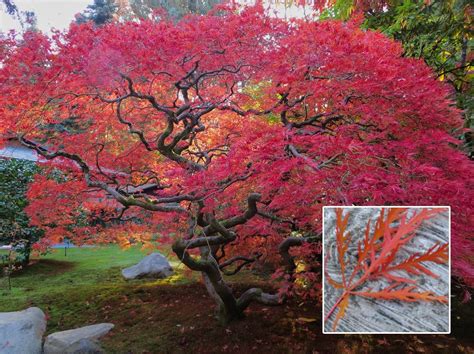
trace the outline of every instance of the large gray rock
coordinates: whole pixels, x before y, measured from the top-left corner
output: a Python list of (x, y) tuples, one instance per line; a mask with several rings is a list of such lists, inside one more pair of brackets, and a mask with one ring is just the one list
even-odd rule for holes
[(42, 310), (36, 307), (32, 307), (22, 311), (14, 312), (0, 313), (0, 354), (32, 354), (41, 353), (42, 349), (42, 338), (46, 328), (46, 317)]
[(155, 278), (160, 279), (165, 278), (169, 276), (173, 273), (173, 269), (168, 261), (162, 254), (158, 253), (152, 253), (144, 258), (137, 264), (131, 267), (122, 270), (122, 274), (124, 278), (128, 280), (132, 279), (141, 278)]
[(44, 354), (93, 354), (104, 353), (98, 343), (98, 339), (108, 333), (114, 326), (112, 323), (102, 323), (101, 324), (97, 324), (60, 332), (53, 333), (47, 337), (44, 346)]

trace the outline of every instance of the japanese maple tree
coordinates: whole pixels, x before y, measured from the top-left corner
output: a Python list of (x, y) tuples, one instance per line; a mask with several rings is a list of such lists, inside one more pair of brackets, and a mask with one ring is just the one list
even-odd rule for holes
[(216, 301), (222, 320), (238, 319), (251, 301), (279, 304), (283, 297), (252, 288), (237, 296), (223, 278), (259, 260), (277, 265), (285, 261), (284, 279), (315, 297), (319, 280), (318, 256), (322, 204), (394, 204), (451, 205), (453, 209), (453, 271), (472, 283), (472, 240), (468, 232), (472, 209), (471, 162), (456, 148), (459, 142), (448, 134), (462, 124), (459, 113), (448, 98), (450, 88), (436, 80), (430, 69), (420, 60), (401, 58), (402, 46), (375, 32), (363, 32), (353, 23), (288, 21), (266, 16), (260, 7), (242, 9), (220, 9), (219, 15), (189, 16), (177, 23), (169, 20), (111, 23), (97, 28), (90, 24), (72, 24), (68, 31), (48, 37), (40, 33), (26, 32), (22, 38), (12, 34), (1, 37), (0, 99), (1, 133), (38, 152), (44, 164), (61, 171), (61, 178), (53, 179), (39, 176), (30, 189), (28, 212), (34, 224), (46, 229), (46, 238), (52, 241), (68, 236), (77, 242), (150, 242), (156, 234), (159, 242), (168, 242), (180, 260), (191, 270), (202, 272), (205, 286)]

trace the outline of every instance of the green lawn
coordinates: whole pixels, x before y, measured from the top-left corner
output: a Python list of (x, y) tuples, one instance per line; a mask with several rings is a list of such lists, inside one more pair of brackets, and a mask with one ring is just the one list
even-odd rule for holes
[(137, 263), (150, 251), (142, 250), (139, 246), (123, 250), (116, 246), (105, 246), (92, 248), (69, 248), (65, 257), (64, 249), (53, 250), (50, 254), (33, 260), (33, 264), (26, 268), (13, 274), (11, 279), (12, 290), (8, 291), (6, 277), (0, 278), (0, 312), (21, 310), (31, 306), (37, 306), (47, 313), (50, 318), (48, 324), (48, 332), (52, 332), (61, 328), (80, 325), (82, 318), (86, 319), (96, 306), (100, 306), (107, 297), (119, 294), (127, 288), (141, 286), (152, 286), (160, 284), (189, 282), (181, 273), (182, 265), (169, 255), (173, 267), (177, 270), (173, 276), (167, 279), (154, 281), (147, 280), (125, 281), (121, 275), (121, 269)]
[[(209, 338), (217, 335), (223, 342), (227, 339), (218, 331), (225, 331), (214, 319), (214, 304), (207, 294), (203, 286), (197, 282), (198, 274), (190, 274), (184, 271), (184, 267), (171, 252), (163, 252), (168, 258), (175, 271), (174, 276), (161, 280), (150, 280), (142, 279), (126, 282), (121, 275), (121, 269), (136, 263), (151, 251), (135, 247), (123, 250), (116, 246), (93, 248), (72, 248), (67, 250), (67, 256), (64, 255), (64, 249), (58, 249), (47, 255), (34, 259), (28, 267), (14, 273), (11, 279), (13, 289), (8, 292), (6, 278), (0, 278), (0, 312), (17, 311), (33, 306), (41, 308), (46, 314), (48, 318), (47, 334), (96, 323), (109, 322), (115, 324), (114, 330), (100, 342), (108, 352), (114, 353), (139, 352), (187, 352), (189, 348), (207, 347)], [(236, 276), (238, 282), (253, 282), (258, 284), (258, 280), (249, 272)], [(184, 328), (193, 329), (197, 333), (183, 332)], [(175, 347), (177, 342), (181, 342), (182, 346), (179, 350)], [(183, 335), (190, 336), (183, 343)], [(242, 328), (243, 334), (249, 330)]]
[[(387, 342), (376, 336), (329, 336), (321, 334), (321, 307), (317, 301), (292, 298), (285, 305), (272, 308), (254, 303), (246, 312), (246, 319), (223, 326), (217, 323), (213, 316), (215, 305), (206, 292), (204, 286), (197, 281), (199, 275), (185, 276), (183, 267), (173, 255), (165, 252), (175, 270), (175, 276), (162, 280), (143, 280), (124, 281), (120, 272), (122, 268), (135, 264), (149, 252), (136, 247), (124, 250), (116, 246), (91, 248), (69, 248), (65, 257), (63, 248), (33, 261), (31, 265), (12, 276), (12, 290), (8, 291), (4, 277), (0, 281), (0, 312), (22, 310), (31, 306), (40, 307), (48, 316), (47, 334), (101, 322), (112, 322), (116, 327), (100, 341), (107, 353), (250, 353), (258, 351), (276, 353), (339, 352), (385, 352), (389, 346), (395, 352), (431, 352), (435, 346), (442, 353), (472, 353), (472, 343), (470, 330), (473, 316), (472, 307), (455, 302), (452, 315), (454, 336), (387, 336)], [(237, 294), (251, 286), (263, 286), (269, 291), (273, 284), (249, 271), (245, 271), (232, 280), (231, 284)]]

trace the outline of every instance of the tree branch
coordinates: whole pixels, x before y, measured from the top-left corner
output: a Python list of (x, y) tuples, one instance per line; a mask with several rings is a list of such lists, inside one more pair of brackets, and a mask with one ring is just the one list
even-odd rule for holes
[(251, 288), (246, 291), (238, 298), (237, 303), (238, 308), (242, 311), (246, 309), (250, 304), (253, 301), (266, 305), (279, 305), (283, 303), (285, 297), (280, 297), (279, 295), (266, 293), (260, 288)]
[[(237, 273), (247, 265), (256, 262), (262, 255), (262, 253), (256, 253), (253, 257), (237, 256), (231, 258), (225, 261), (219, 265), (219, 267), (223, 272), (226, 275), (231, 276), (229, 275), (234, 275)], [(231, 265), (236, 262), (240, 262), (239, 261), (243, 262), (241, 263), (232, 270), (225, 270), (225, 268)]]
[(283, 261), (286, 265), (289, 272), (293, 272), (296, 268), (296, 265), (294, 261), (294, 257), (288, 251), (293, 247), (297, 247), (302, 245), (307, 242), (313, 242), (321, 238), (321, 235), (311, 237), (289, 237), (285, 239), (280, 243), (279, 248), (279, 253)]
[(48, 160), (52, 160), (58, 157), (62, 157), (70, 160), (76, 163), (84, 175), (86, 182), (89, 187), (97, 187), (107, 192), (120, 203), (125, 206), (137, 206), (150, 211), (177, 212), (187, 213), (189, 212), (178, 204), (171, 203), (166, 205), (162, 205), (158, 203), (150, 202), (137, 199), (132, 196), (126, 196), (121, 193), (115, 188), (113, 188), (104, 182), (92, 179), (90, 167), (87, 164), (78, 154), (71, 154), (63, 151), (49, 152), (44, 148), (35, 143), (24, 138), (24, 136), (21, 136), (17, 139), (25, 146), (36, 151), (39, 154)]

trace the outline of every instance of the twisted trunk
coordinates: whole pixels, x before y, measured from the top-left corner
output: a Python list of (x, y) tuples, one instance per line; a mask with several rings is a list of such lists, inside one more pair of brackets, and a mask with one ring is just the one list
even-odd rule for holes
[(173, 250), (181, 261), (189, 268), (201, 272), (203, 281), (209, 294), (216, 304), (216, 316), (220, 322), (224, 324), (234, 320), (242, 319), (246, 308), (253, 302), (258, 302), (267, 305), (277, 305), (281, 304), (283, 300), (277, 295), (269, 294), (258, 288), (253, 288), (246, 290), (238, 299), (234, 294), (232, 288), (225, 282), (218, 264), (207, 247), (200, 247), (201, 258), (197, 258), (190, 256), (186, 249), (186, 241), (181, 239), (176, 241), (173, 245)]
[(240, 309), (232, 290), (224, 280), (221, 272), (217, 264), (208, 248), (202, 247), (200, 250), (202, 259), (206, 259), (210, 266), (207, 271), (202, 272), (202, 278), (208, 292), (211, 297), (216, 303), (216, 318), (223, 324), (227, 323), (235, 319), (243, 318), (243, 310)]
[[(258, 213), (257, 203), (260, 199), (260, 195), (252, 192), (248, 197), (248, 206), (246, 211), (239, 215), (219, 221), (211, 213), (203, 214), (199, 212), (196, 219), (197, 223), (202, 229), (201, 235), (196, 238), (194, 230), (187, 239), (182, 238), (175, 241), (172, 248), (176, 255), (186, 266), (192, 270), (201, 272), (203, 281), (210, 296), (216, 302), (217, 308), (216, 314), (221, 323), (226, 323), (244, 317), (244, 312), (251, 302), (257, 302), (267, 305), (277, 305), (282, 303), (283, 299), (275, 294), (269, 294), (258, 288), (250, 288), (237, 298), (234, 294), (232, 288), (226, 283), (223, 277), (224, 268), (235, 262), (244, 262), (229, 273), (234, 274), (244, 266), (258, 259), (259, 255), (252, 257), (246, 257), (240, 256), (229, 259), (219, 265), (220, 258), (216, 256), (216, 248), (222, 247), (236, 240), (237, 236), (231, 229), (246, 222)], [(197, 247), (200, 251), (200, 257), (192, 257), (188, 251)], [(196, 225), (191, 221), (192, 231)]]

